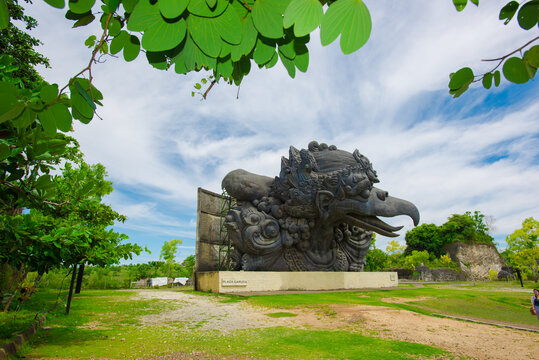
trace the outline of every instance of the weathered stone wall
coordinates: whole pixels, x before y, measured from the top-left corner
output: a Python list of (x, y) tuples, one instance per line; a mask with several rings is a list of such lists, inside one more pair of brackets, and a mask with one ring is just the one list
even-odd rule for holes
[(196, 239), (195, 264), (195, 272), (206, 271), (217, 271), (219, 266), (219, 250), (220, 232), (221, 208), (225, 200), (221, 195), (198, 187), (197, 202), (197, 216)]
[(489, 274), (489, 270), (493, 270), (497, 273), (500, 271), (504, 263), (495, 246), (488, 244), (455, 242), (444, 247), (453, 261), (457, 262), (462, 272), (466, 275), (467, 279), (480, 280), (487, 279)]
[(419, 266), (415, 268), (414, 273), (417, 275), (413, 276), (413, 280), (434, 281), (450, 281), (465, 280), (465, 275), (462, 271), (458, 271), (453, 269), (445, 268), (435, 268), (431, 269), (426, 266)]

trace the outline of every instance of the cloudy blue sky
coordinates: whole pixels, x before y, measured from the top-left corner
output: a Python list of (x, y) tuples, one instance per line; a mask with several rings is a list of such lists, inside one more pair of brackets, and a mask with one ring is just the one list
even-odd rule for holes
[[(158, 259), (162, 242), (176, 238), (184, 240), (178, 259), (194, 254), (197, 186), (219, 193), (222, 178), (227, 172), (239, 168), (269, 176), (279, 174), (281, 156), (288, 156), (288, 147), (305, 148), (312, 139), (351, 151), (357, 148), (372, 161), (381, 181), (379, 187), (416, 204), (421, 213), (422, 223), (442, 224), (450, 214), (478, 210), (494, 219), (492, 235), (503, 249), (505, 236), (521, 226), (522, 219), (532, 216), (539, 219), (539, 108), (537, 79), (519, 87), (503, 81), (499, 88), (488, 91), (477, 88), (454, 100), (447, 92), (448, 74), (468, 64), (477, 71), (490, 69), (492, 63), (482, 63), (480, 59), (498, 57), (517, 48), (536, 35), (537, 29), (523, 31), (514, 21), (505, 27), (498, 19), (498, 11), (507, 1), (482, 1), (479, 9), (471, 4), (461, 13), (456, 12), (450, 0), (390, 0), (381, 2), (367, 1), (373, 20), (373, 32), (367, 45), (351, 55), (342, 55), (337, 42), (327, 47), (321, 47), (318, 30), (311, 37), (309, 70), (290, 80), (282, 64), (268, 70), (253, 69), (239, 89), (225, 84), (214, 87), (206, 101), (190, 97), (193, 86), (204, 75), (199, 73), (183, 76), (150, 68), (143, 55), (131, 63), (112, 57), (93, 68), (94, 82), (104, 95), (104, 107), (98, 110), (103, 120), (96, 119), (89, 125), (76, 125), (75, 134), (89, 163), (100, 162), (106, 166), (116, 190), (106, 201), (129, 219), (115, 229), (129, 235), (131, 241), (148, 247), (152, 252), (135, 258), (136, 263)], [(51, 59), (52, 68), (41, 71), (48, 81), (63, 85), (89, 62), (90, 52), (83, 44), (85, 39), (99, 30), (94, 27), (71, 29), (72, 22), (63, 18), (64, 13), (37, 0), (27, 10), (41, 24), (33, 33), (45, 43), (39, 50)], [(404, 244), (404, 233), (412, 227), (410, 218), (396, 217), (390, 223), (405, 225), (398, 240)], [(378, 236), (377, 247), (384, 249), (389, 239)]]

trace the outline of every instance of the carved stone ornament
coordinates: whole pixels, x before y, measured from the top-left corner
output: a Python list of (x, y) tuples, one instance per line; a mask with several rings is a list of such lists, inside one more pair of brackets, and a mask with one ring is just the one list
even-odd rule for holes
[(368, 159), (356, 150), (352, 153), (312, 141), (306, 149), (299, 150), (291, 146), (288, 159), (282, 158), (280, 175), (274, 179), (238, 169), (227, 174), (221, 185), (237, 202), (227, 214), (225, 223), (233, 249), (236, 270), (258, 271), (363, 271), (373, 232), (390, 237), (399, 236), (395, 232), (403, 227), (392, 227), (378, 218), (408, 214), (416, 226), (419, 221), (419, 210), (410, 202), (389, 196), (387, 192), (372, 186), (379, 182), (377, 175)]

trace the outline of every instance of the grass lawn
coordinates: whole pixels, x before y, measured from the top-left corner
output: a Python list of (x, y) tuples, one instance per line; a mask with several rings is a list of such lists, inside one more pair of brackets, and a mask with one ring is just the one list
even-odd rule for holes
[[(19, 356), (46, 358), (106, 358), (127, 359), (158, 356), (173, 352), (190, 353), (194, 351), (215, 355), (275, 359), (287, 358), (292, 359), (421, 359), (452, 358), (448, 353), (438, 348), (412, 343), (388, 340), (345, 331), (341, 329), (335, 331), (277, 327), (260, 329), (251, 329), (223, 332), (216, 330), (200, 330), (197, 326), (187, 330), (179, 324), (177, 328), (141, 323), (141, 315), (154, 314), (178, 305), (164, 300), (134, 298), (135, 292), (112, 290), (85, 290), (74, 297), (70, 315), (66, 317), (64, 307), (60, 306), (48, 316), (45, 325), (48, 329), (39, 331), (31, 344), (24, 346)], [(252, 296), (246, 297), (189, 292), (203, 296), (218, 296), (222, 302), (233, 302), (244, 301), (252, 305), (283, 310), (272, 315), (278, 317), (285, 317), (293, 315), (285, 310), (296, 307), (311, 307), (330, 310), (330, 304), (361, 304), (394, 307), (426, 314), (439, 313), (527, 325), (537, 325), (537, 319), (528, 313), (530, 295), (513, 286), (510, 292), (503, 290), (507, 285), (451, 284), (427, 284), (420, 288), (407, 286), (390, 290)], [(50, 308), (55, 301), (57, 294), (51, 291), (39, 291), (12, 320), (14, 313), (4, 314), (0, 319), (0, 344), (4, 343), (32, 323), (35, 312)], [(388, 298), (400, 298), (402, 303), (387, 303), (381, 300)]]
[[(31, 345), (25, 346), (19, 356), (47, 358), (105, 358), (128, 359), (163, 355), (173, 352), (202, 352), (213, 355), (232, 356), (236, 354), (257, 358), (280, 359), (334, 359), (351, 358), (374, 359), (433, 359), (448, 354), (443, 350), (419, 344), (387, 340), (344, 331), (311, 330), (277, 327), (271, 328), (238, 330), (225, 333), (215, 330), (178, 330), (156, 325), (144, 325), (138, 320), (139, 316), (159, 312), (166, 306), (172, 306), (161, 300), (138, 300), (132, 298), (136, 293), (123, 291), (95, 291), (87, 290), (74, 298), (69, 316), (64, 315), (62, 311), (57, 311), (50, 315), (45, 325), (49, 329), (39, 331)], [(223, 301), (228, 301), (229, 297), (223, 297)]]
[[(537, 326), (537, 318), (529, 315), (531, 290), (521, 289), (514, 284), (508, 289), (511, 284), (500, 282), (471, 284), (467, 283), (451, 284), (449, 288), (448, 283), (432, 284), (426, 284), (423, 288), (402, 287), (397, 289), (368, 291), (315, 293), (253, 296), (248, 298), (249, 303), (266, 307), (283, 309), (307, 306), (317, 306), (331, 304), (357, 304), (392, 307), (408, 310), (428, 315), (436, 313), (460, 317), (470, 317), (495, 322)], [(381, 300), (381, 299), (402, 298), (400, 303), (389, 303)]]

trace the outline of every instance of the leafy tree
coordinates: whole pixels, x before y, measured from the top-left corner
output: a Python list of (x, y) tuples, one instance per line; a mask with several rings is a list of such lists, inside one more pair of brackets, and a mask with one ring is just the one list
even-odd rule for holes
[[(483, 60), (494, 63), (493, 68), (483, 74), (475, 75), (473, 71), (470, 67), (465, 67), (460, 69), (454, 73), (450, 74), (449, 91), (455, 98), (463, 94), (469, 87), (473, 83), (481, 81), (484, 89), (491, 89), (493, 82), (496, 87), (500, 85), (501, 73), (510, 82), (518, 84), (523, 84), (534, 78), (539, 66), (539, 45), (529, 47), (539, 39), (538, 35), (526, 43), (509, 53), (498, 58)], [(519, 27), (529, 32), (538, 25), (539, 17), (539, 0), (530, 0), (521, 3), (514, 1), (508, 2), (500, 11), (499, 18), (507, 26), (516, 14)], [(453, 0), (458, 11), (462, 11), (467, 4), (467, 0)], [(471, 0), (476, 5), (480, 4), (478, 0)], [(516, 54), (520, 56), (512, 56)], [(502, 71), (499, 70), (500, 66)]]
[(375, 249), (370, 249), (366, 256), (366, 260), (365, 271), (379, 271), (386, 268), (388, 260), (388, 255), (383, 251), (379, 249), (373, 248)]
[(160, 260), (165, 260), (165, 263), (169, 264), (174, 263), (175, 263), (175, 260), (176, 254), (180, 245), (182, 244), (182, 240), (175, 239), (173, 240), (167, 241), (163, 244), (160, 255)]
[(386, 253), (390, 255), (397, 255), (397, 256), (402, 254), (406, 247), (395, 240), (391, 240), (388, 242), (388, 246), (386, 248)]
[[(8, 264), (12, 269), (18, 269), (8, 290), (14, 295), (30, 271), (38, 272), (38, 280), (44, 273), (57, 268), (68, 268), (75, 264), (87, 263), (92, 265), (105, 266), (117, 263), (122, 259), (130, 259), (133, 253), (138, 254), (143, 250), (137, 245), (123, 242), (128, 236), (113, 231), (110, 227), (117, 221), (124, 221), (125, 217), (112, 210), (109, 206), (101, 202), (102, 197), (112, 191), (111, 183), (105, 180), (106, 173), (102, 165), (89, 166), (83, 162), (77, 169), (66, 163), (62, 176), (56, 175), (53, 181), (56, 192), (53, 200), (63, 205), (52, 208), (31, 209), (30, 213), (17, 215), (0, 213), (0, 247), (4, 250), (0, 255), (0, 263)], [(9, 308), (9, 300), (4, 310)]]
[(425, 251), (419, 251), (413, 250), (410, 255), (405, 256), (403, 264), (405, 268), (413, 270), (418, 266), (426, 264), (429, 260), (430, 259), (430, 255), (428, 251), (424, 250)]
[(175, 260), (176, 254), (180, 245), (182, 244), (182, 240), (174, 239), (173, 240), (167, 241), (163, 244), (160, 255), (160, 260), (165, 260), (166, 274), (167, 277), (171, 277), (171, 274), (178, 268), (177, 264)]
[(189, 256), (185, 258), (181, 265), (182, 265), (182, 275), (186, 277), (192, 278), (193, 276), (193, 271), (195, 264), (195, 256), (193, 255), (189, 255)]
[(450, 243), (458, 241), (465, 242), (471, 242), (493, 244), (493, 237), (487, 234), (488, 229), (483, 222), (483, 217), (477, 210), (473, 215), (469, 212), (465, 213), (464, 215), (454, 214), (448, 219), (448, 221), (441, 226), (440, 233), (444, 243)]
[(423, 224), (406, 232), (405, 239), (407, 246), (404, 253), (405, 255), (409, 255), (414, 251), (426, 251), (437, 257), (439, 257), (444, 254), (443, 246), (449, 242), (442, 236), (440, 227), (439, 227), (434, 224)]
[(523, 220), (522, 228), (516, 230), (511, 234), (506, 237), (507, 247), (506, 253), (509, 263), (517, 267), (528, 270), (531, 274), (535, 282), (537, 282), (539, 278), (539, 238), (539, 222), (532, 217)]
[[(5, 29), (0, 30), (0, 54), (12, 56), (13, 60), (12, 66), (19, 67), (14, 72), (14, 76), (20, 79), (26, 88), (33, 88), (43, 80), (34, 67), (36, 65), (42, 65), (49, 67), (48, 59), (41, 54), (35, 51), (34, 47), (42, 43), (10, 22)], [(6, 5), (11, 19), (22, 22), (26, 31), (30, 31), (37, 26), (37, 21), (33, 18), (24, 14), (24, 9), (15, 0), (7, 0)], [(24, 0), (27, 4), (29, 0)]]

